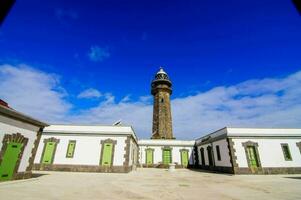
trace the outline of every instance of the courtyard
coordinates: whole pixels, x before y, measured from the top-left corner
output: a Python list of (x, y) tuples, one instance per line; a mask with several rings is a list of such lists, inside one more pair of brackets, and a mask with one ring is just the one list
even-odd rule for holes
[(62, 172), (46, 172), (34, 171), (34, 178), (23, 180), (4, 182), (0, 182), (0, 199), (10, 200), (21, 199), (26, 200), (45, 199), (64, 199), (68, 200), (99, 199), (109, 199), (111, 200), (130, 199), (216, 199), (221, 200), (226, 199), (300, 199), (301, 193), (301, 175), (236, 175), (220, 174), (189, 170), (187, 169), (179, 169), (174, 172), (170, 172), (164, 169), (139, 169), (128, 174), (106, 173), (84, 173)]

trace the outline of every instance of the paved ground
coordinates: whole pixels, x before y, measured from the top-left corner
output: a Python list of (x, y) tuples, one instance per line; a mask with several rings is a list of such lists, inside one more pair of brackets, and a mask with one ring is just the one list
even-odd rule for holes
[(0, 200), (15, 200), (19, 199), (26, 200), (56, 199), (73, 200), (87, 200), (99, 199), (104, 200), (108, 199), (112, 200), (135, 199), (152, 199), (157, 200), (170, 199), (174, 200), (179, 199), (213, 199), (217, 200), (230, 199), (250, 199), (254, 200), (283, 199), (301, 199), (301, 175), (237, 175), (235, 176), (194, 171), (183, 169), (177, 170), (171, 173), (163, 169), (139, 169), (128, 174), (83, 173), (57, 172), (35, 172), (35, 178), (24, 180), (5, 182), (0, 182)]

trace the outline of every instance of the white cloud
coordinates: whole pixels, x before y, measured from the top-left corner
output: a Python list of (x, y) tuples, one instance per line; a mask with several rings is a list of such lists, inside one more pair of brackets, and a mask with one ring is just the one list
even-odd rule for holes
[[(254, 80), (250, 80), (234, 85), (228, 87), (222, 86), (213, 88), (208, 91), (198, 93), (198, 94), (181, 98), (176, 98), (172, 100), (172, 108), (174, 135), (180, 139), (193, 139), (225, 126), (244, 127), (297, 127), (301, 128), (301, 71), (282, 78), (271, 78)], [(27, 67), (20, 67), (16, 68), (12, 66), (7, 65), (0, 68), (0, 97), (5, 99), (16, 109), (50, 122), (65, 122), (95, 124), (111, 124), (117, 120), (121, 119), (124, 124), (132, 125), (140, 138), (150, 138), (151, 134), (152, 118), (152, 105), (151, 96), (140, 97), (139, 101), (124, 101), (116, 102), (115, 98), (112, 94), (108, 93), (103, 94), (104, 100), (96, 106), (89, 109), (80, 110), (75, 114), (68, 114), (71, 105), (64, 99), (66, 92), (60, 88), (58, 78), (54, 75), (47, 74)]]
[(105, 102), (102, 103), (106, 105), (109, 104), (114, 104), (115, 102), (115, 97), (110, 93), (106, 93), (104, 94), (105, 98)]
[(206, 133), (225, 126), (244, 127), (301, 127), (300, 123), (301, 117), (301, 101), (300, 97), (301, 93), (301, 71), (281, 79), (273, 79), (251, 80), (235, 85), (228, 87), (217, 87), (203, 93), (188, 97), (176, 99), (172, 101), (174, 121), (175, 132), (183, 139), (188, 132), (189, 136), (198, 137), (202, 133)]
[(88, 55), (91, 61), (95, 62), (104, 61), (102, 60), (106, 59), (110, 57), (110, 54), (106, 48), (102, 48), (98, 46), (94, 45), (95, 46), (91, 46)]
[(96, 89), (92, 88), (88, 88), (90, 89), (87, 89), (81, 92), (77, 97), (80, 98), (87, 98), (89, 99), (94, 98), (98, 98), (102, 96), (101, 92)]
[(154, 96), (148, 95), (144, 95), (146, 96), (141, 96), (139, 99), (139, 101), (144, 102), (151, 102), (151, 101), (153, 97)]
[(129, 102), (131, 100), (130, 96), (132, 95), (127, 95), (121, 99), (121, 102), (125, 103), (123, 102)]
[(87, 110), (83, 110), (75, 116), (69, 118), (70, 122), (82, 123), (93, 124), (112, 124), (121, 118), (122, 124), (132, 125), (139, 136), (150, 137), (151, 124), (152, 114), (152, 107), (151, 105), (139, 102), (122, 102), (116, 103), (109, 99), (92, 108)]
[(70, 108), (71, 108), (71, 104), (66, 101), (65, 98), (67, 95), (66, 91), (60, 87), (60, 84), (58, 76), (52, 74), (48, 74), (37, 70), (25, 65), (11, 66), (13, 65), (0, 65), (0, 98), (8, 102), (11, 107), (17, 110), (28, 114), (39, 119), (44, 120), (47, 122), (59, 121), (63, 119), (67, 115)]
[[(227, 87), (216, 87), (208, 91), (199, 93), (195, 95), (182, 98), (177, 98), (172, 100), (172, 107), (174, 134), (177, 138), (186, 139), (192, 139), (225, 126), (244, 127), (301, 127), (300, 123), (301, 117), (301, 71), (287, 77), (279, 79), (275, 78), (256, 80), (249, 80), (239, 84)], [(80, 115), (72, 119), (72, 121), (98, 123), (112, 123), (118, 119), (122, 119), (124, 124), (132, 124), (140, 137), (149, 138), (151, 134), (152, 113), (151, 96), (141, 97), (137, 102), (122, 102), (117, 103), (113, 101), (102, 103), (96, 107), (82, 111)]]

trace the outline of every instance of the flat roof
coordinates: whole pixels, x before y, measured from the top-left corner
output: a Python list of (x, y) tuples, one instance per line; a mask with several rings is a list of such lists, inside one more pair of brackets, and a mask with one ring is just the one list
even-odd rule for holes
[(143, 145), (158, 146), (166, 145), (181, 146), (194, 146), (195, 142), (195, 140), (183, 140), (167, 139), (145, 139), (143, 140), (139, 140), (138, 143), (139, 145)]
[(54, 124), (49, 126), (44, 129), (43, 133), (50, 133), (54, 134), (55, 133), (66, 134), (70, 134), (74, 133), (79, 134), (96, 134), (103, 135), (107, 134), (114, 135), (132, 135), (136, 141), (138, 139), (133, 128), (131, 126), (115, 125), (83, 125), (63, 124)]
[(15, 110), (9, 107), (8, 107), (1, 105), (0, 106), (0, 114), (4, 116), (28, 123), (39, 127), (44, 127), (48, 126), (48, 124), (40, 121), (22, 113)]
[(206, 135), (196, 139), (196, 142), (199, 142), (205, 139), (211, 138), (215, 138), (219, 136), (224, 135), (230, 137), (281, 137), (290, 137), (301, 136), (301, 129), (295, 128), (241, 128), (229, 127), (225, 127), (223, 128)]

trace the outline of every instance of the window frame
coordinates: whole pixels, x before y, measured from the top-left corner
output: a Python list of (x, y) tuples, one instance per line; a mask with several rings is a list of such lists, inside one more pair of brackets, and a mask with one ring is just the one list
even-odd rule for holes
[(214, 156), (213, 147), (210, 145), (209, 144), (206, 148), (207, 152), (208, 164), (210, 166), (215, 166), (215, 160)]
[[(189, 166), (190, 162), (189, 164), (190, 159), (189, 154), (189, 150), (187, 149), (180, 149), (181, 164), (181, 165), (186, 167)], [(183, 152), (187, 152), (187, 165), (185, 165), (187, 166), (183, 165), (184, 160), (183, 159), (183, 155), (182, 154)]]
[(53, 164), (55, 158), (56, 152), (57, 147), (60, 142), (60, 139), (54, 138), (56, 137), (53, 137), (49, 138), (45, 138), (43, 142), (44, 142), (44, 145), (42, 153), (40, 160), (40, 164), (44, 165), (46, 164), (43, 164), (43, 160), (46, 148), (48, 142), (54, 142), (54, 146), (55, 144), (54, 148), (52, 158), (50, 163), (48, 164)]
[[(66, 154), (66, 158), (73, 158), (74, 156), (74, 154), (76, 146), (76, 140), (69, 140), (69, 142), (67, 148)], [(71, 144), (74, 143), (74, 147), (72, 152), (71, 155), (68, 154), (70, 150), (70, 144)]]
[[(114, 164), (115, 148), (115, 147), (117, 144), (117, 140), (114, 140), (110, 138), (106, 138), (108, 139), (102, 140), (100, 141), (101, 147), (100, 156), (99, 165), (102, 166), (112, 168)], [(104, 147), (106, 143), (112, 143), (112, 148), (111, 161), (111, 165), (109, 166), (105, 166), (101, 163), (103, 163), (104, 155), (103, 156), (104, 151)]]
[(207, 165), (206, 164), (205, 157), (205, 151), (204, 147), (201, 147), (200, 150), (201, 164), (203, 166)]
[(217, 160), (220, 161), (221, 161), (221, 158), (220, 149), (219, 145), (216, 145), (215, 147), (217, 156)]
[[(285, 161), (292, 161), (293, 160), (292, 157), (288, 143), (281, 143), (281, 147)], [(289, 153), (288, 154), (289, 157), (287, 157), (286, 153)], [(286, 150), (284, 149), (287, 148)], [(287, 152), (285, 151), (287, 150)]]
[[(145, 164), (148, 165), (153, 165), (154, 163), (154, 149), (152, 148), (146, 148), (145, 151)], [(148, 161), (147, 157), (148, 159), (148, 156), (147, 155), (149, 151), (151, 151), (152, 157), (152, 164), (148, 164), (147, 160)]]
[[(249, 172), (254, 173), (262, 172), (262, 168), (260, 156), (258, 148), (259, 148), (259, 146), (257, 142), (254, 142), (250, 140), (247, 141), (242, 143), (242, 147), (243, 146), (245, 150), (245, 154), (246, 160), (248, 164), (248, 168), (252, 171)], [(255, 150), (255, 154), (257, 162), (257, 167), (253, 167), (251, 164), (251, 160), (249, 159), (248, 152), (248, 147), (253, 147)]]
[(297, 142), (296, 145), (299, 149), (300, 155), (301, 153), (301, 142)]
[[(172, 162), (173, 164), (173, 156), (172, 147), (167, 146), (165, 147), (160, 148), (162, 149), (162, 164), (167, 165), (171, 164)], [(164, 163), (164, 151), (170, 151), (170, 162), (167, 164)]]

